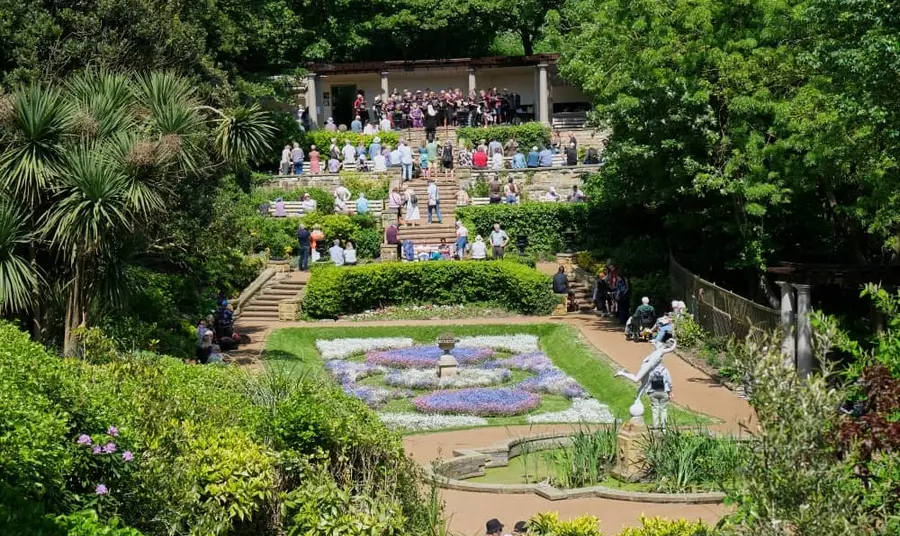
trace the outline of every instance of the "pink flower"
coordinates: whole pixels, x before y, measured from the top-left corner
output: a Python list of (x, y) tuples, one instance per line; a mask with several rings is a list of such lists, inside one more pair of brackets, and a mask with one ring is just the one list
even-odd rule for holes
[(112, 442), (108, 442), (103, 448), (103, 452), (107, 454), (110, 454), (116, 452), (117, 448), (115, 443)]
[(95, 445), (92, 450), (92, 452), (94, 455), (98, 455), (102, 453), (102, 447), (99, 445)]
[(107, 487), (103, 484), (99, 484), (95, 489), (95, 494), (100, 495), (108, 495), (109, 491)]
[(92, 440), (90, 436), (86, 434), (81, 434), (78, 438), (77, 440), (77, 444), (84, 446), (91, 446), (92, 444)]
[(133, 459), (133, 455), (131, 451), (124, 451), (122, 455), (122, 459), (126, 462), (131, 462)]
[(110, 426), (107, 431), (107, 434), (113, 437), (118, 437), (119, 433), (116, 427), (114, 426)]

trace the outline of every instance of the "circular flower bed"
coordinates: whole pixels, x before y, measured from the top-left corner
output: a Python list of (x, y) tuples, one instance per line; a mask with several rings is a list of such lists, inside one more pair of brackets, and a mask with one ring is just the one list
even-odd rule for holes
[[(366, 354), (366, 362), (372, 365), (400, 368), (436, 368), (443, 351), (435, 346), (417, 346), (411, 348), (397, 349), (382, 351), (371, 351)], [(493, 356), (494, 351), (489, 348), (455, 348), (450, 352), (456, 358), (460, 365), (470, 364), (485, 360)]]
[(476, 388), (451, 391), (439, 391), (414, 398), (413, 403), (417, 410), (424, 413), (463, 414), (482, 416), (510, 416), (523, 414), (533, 410), (540, 405), (541, 400), (538, 395), (518, 389), (509, 389), (497, 388), (485, 389)]
[(545, 393), (565, 396), (569, 398), (576, 398), (588, 396), (586, 392), (580, 384), (562, 371), (556, 368), (552, 368), (540, 372), (537, 376), (525, 380), (518, 384), (518, 388), (528, 391)]
[(420, 369), (394, 370), (387, 374), (384, 379), (385, 384), (395, 386), (416, 389), (437, 389), (481, 387), (500, 384), (506, 381), (512, 376), (508, 369), (499, 368), (490, 370), (474, 369), (460, 369), (456, 375), (442, 378), (438, 377), (436, 370)]

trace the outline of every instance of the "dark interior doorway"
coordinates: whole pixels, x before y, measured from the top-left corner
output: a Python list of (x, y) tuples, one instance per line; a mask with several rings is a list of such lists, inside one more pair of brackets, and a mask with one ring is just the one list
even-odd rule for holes
[(336, 125), (345, 125), (349, 128), (354, 116), (353, 104), (356, 97), (357, 89), (357, 85), (337, 85), (331, 86), (332, 96), (332, 112), (334, 121)]

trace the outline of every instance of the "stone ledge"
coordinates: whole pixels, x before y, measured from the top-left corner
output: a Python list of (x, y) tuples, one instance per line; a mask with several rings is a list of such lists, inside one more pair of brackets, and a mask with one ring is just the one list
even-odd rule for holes
[[(595, 486), (565, 490), (556, 488), (546, 483), (526, 484), (467, 483), (464, 479), (484, 475), (485, 466), (505, 466), (509, 459), (518, 456), (512, 452), (517, 449), (521, 451), (522, 443), (537, 443), (536, 451), (551, 449), (571, 440), (571, 434), (556, 433), (509, 439), (487, 447), (468, 449), (461, 449), (454, 451), (454, 458), (436, 463), (437, 474), (432, 467), (425, 467), (426, 480), (430, 481), (443, 488), (460, 491), (501, 494), (519, 494), (532, 493), (551, 501), (594, 497), (622, 501), (667, 504), (722, 504), (727, 495), (717, 492), (687, 493), (668, 493), (641, 492), (622, 490), (600, 486)], [(440, 472), (445, 466), (459, 472), (452, 477)], [(506, 454), (502, 463), (494, 463), (489, 460), (504, 458), (503, 450)]]

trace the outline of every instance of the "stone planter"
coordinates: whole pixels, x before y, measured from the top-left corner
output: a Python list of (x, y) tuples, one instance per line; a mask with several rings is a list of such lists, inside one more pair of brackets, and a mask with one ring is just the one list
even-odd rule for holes
[(268, 269), (272, 269), (276, 273), (285, 273), (290, 271), (290, 267), (289, 260), (285, 259), (268, 259), (266, 266)]
[(278, 315), (280, 321), (295, 321), (299, 319), (301, 310), (301, 305), (299, 300), (294, 299), (290, 300), (284, 300), (278, 303)]
[(382, 262), (389, 261), (398, 261), (398, 245), (394, 244), (382, 244), (380, 248), (380, 258)]

